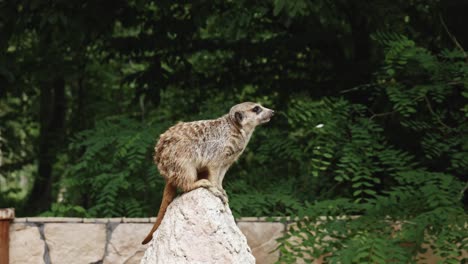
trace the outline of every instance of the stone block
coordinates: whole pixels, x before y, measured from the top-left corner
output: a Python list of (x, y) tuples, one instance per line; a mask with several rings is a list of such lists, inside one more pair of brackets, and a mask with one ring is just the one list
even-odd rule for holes
[(243, 218), (236, 219), (236, 222), (240, 223), (241, 222), (259, 222), (259, 217), (241, 217)]
[(83, 218), (67, 217), (31, 217), (27, 219), (28, 222), (32, 222), (49, 223), (79, 223), (83, 222)]
[(104, 254), (106, 242), (106, 224), (67, 223), (66, 224), (54, 223), (46, 223), (44, 226), (44, 232), (47, 245), (48, 243), (51, 263), (65, 263), (70, 264), (93, 263), (102, 260)]
[(27, 220), (27, 222), (34, 223), (39, 223), (50, 222), (50, 218), (52, 217), (28, 217)]
[(257, 222), (239, 222), (238, 226), (247, 239), (248, 244), (252, 250), (254, 256), (257, 264), (270, 264), (274, 263), (278, 260), (279, 256), (279, 251), (272, 252), (278, 245), (276, 239), (281, 237), (284, 233), (285, 227), (283, 224), (279, 223)]
[(37, 226), (29, 224), (18, 223), (14, 223), (10, 225), (10, 247), (9, 251), (10, 259), (10, 264), (17, 264), (32, 263), (39, 264), (44, 262), (45, 243), (41, 238), (39, 230)]
[(148, 223), (150, 222), (150, 218), (129, 218), (123, 217), (122, 219), (123, 223)]
[(141, 245), (141, 243), (151, 229), (153, 224), (128, 223), (126, 224), (119, 224), (113, 231), (110, 238), (107, 250), (108, 252), (104, 260), (103, 264), (117, 264), (121, 263), (130, 264), (135, 264), (139, 263), (149, 245)]
[(122, 217), (119, 217), (115, 218), (110, 218), (107, 220), (111, 223), (120, 223), (124, 220), (123, 219)]
[(96, 218), (83, 218), (83, 223), (96, 223)]

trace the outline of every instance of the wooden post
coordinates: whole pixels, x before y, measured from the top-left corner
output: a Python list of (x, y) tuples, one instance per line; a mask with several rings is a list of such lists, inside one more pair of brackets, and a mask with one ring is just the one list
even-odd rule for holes
[(14, 209), (15, 208), (0, 208), (0, 264), (9, 264), (9, 226), (12, 219), (14, 219), (15, 214)]

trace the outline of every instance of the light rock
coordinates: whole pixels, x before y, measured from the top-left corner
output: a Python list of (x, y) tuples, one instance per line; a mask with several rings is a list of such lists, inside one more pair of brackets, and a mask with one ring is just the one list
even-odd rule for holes
[(270, 264), (274, 263), (278, 260), (279, 256), (279, 250), (274, 251), (278, 244), (277, 239), (283, 236), (284, 231), (285, 227), (284, 224), (278, 223), (271, 223), (265, 222), (261, 223), (257, 222), (241, 222), (237, 224), (244, 235), (247, 237), (248, 244), (252, 250), (254, 256), (257, 264)]
[(10, 264), (37, 263), (44, 263), (45, 242), (41, 239), (39, 230), (37, 226), (28, 224), (15, 223), (10, 226), (10, 247), (9, 251), (10, 259)]
[(107, 247), (107, 255), (104, 260), (104, 264), (117, 264), (121, 263), (130, 264), (135, 264), (139, 263), (149, 245), (141, 245), (141, 242), (152, 228), (153, 224), (127, 223), (129, 224), (118, 224), (116, 228), (113, 231)]
[(104, 255), (106, 240), (106, 224), (70, 223), (66, 224), (54, 223), (48, 223), (44, 225), (44, 232), (47, 245), (48, 243), (51, 263), (61, 263), (72, 264), (93, 263), (102, 260)]
[(234, 263), (251, 264), (255, 263), (255, 259), (252, 254), (245, 237), (236, 225), (230, 209), (222, 203), (220, 199), (204, 188), (200, 188), (183, 195), (172, 202), (169, 206), (161, 225), (153, 235), (153, 239), (150, 243), (150, 247), (146, 251), (140, 264), (205, 264)]

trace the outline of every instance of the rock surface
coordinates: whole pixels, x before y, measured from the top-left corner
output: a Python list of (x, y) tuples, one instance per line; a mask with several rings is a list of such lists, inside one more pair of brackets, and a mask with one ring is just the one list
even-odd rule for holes
[(10, 258), (10, 264), (37, 263), (37, 264), (44, 263), (45, 244), (40, 235), (38, 227), (34, 225), (23, 224), (19, 224), (15, 223), (10, 226), (10, 248), (9, 252)]
[(183, 195), (177, 198), (171, 203), (161, 224), (157, 231), (153, 234), (153, 238), (140, 264), (175, 264), (230, 263), (254, 264), (255, 260), (244, 236), (236, 225), (230, 209), (222, 203), (220, 199), (204, 188), (200, 188)]
[(106, 224), (71, 223), (66, 225), (58, 223), (48, 223), (44, 225), (44, 234), (46, 238), (46, 243), (48, 244), (51, 263), (64, 263), (71, 264), (94, 263), (100, 261), (104, 256), (106, 241)]

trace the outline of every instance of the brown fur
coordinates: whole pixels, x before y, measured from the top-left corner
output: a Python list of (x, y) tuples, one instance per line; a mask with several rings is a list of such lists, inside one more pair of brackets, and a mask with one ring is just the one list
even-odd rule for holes
[[(176, 195), (175, 188), (179, 188), (185, 193), (200, 187), (205, 187), (227, 204), (228, 198), (222, 186), (222, 182), (225, 174), (229, 168), (243, 152), (256, 126), (260, 124), (268, 122), (275, 112), (256, 103), (246, 102), (232, 107), (229, 113), (217, 119), (188, 122), (181, 122), (169, 128), (166, 132), (162, 134), (155, 148), (154, 160), (166, 181), (163, 198), (156, 222), (152, 229), (141, 244), (146, 244), (152, 239), (152, 235), (159, 226), (165, 213), (167, 207)], [(260, 110), (255, 112), (255, 108)]]

